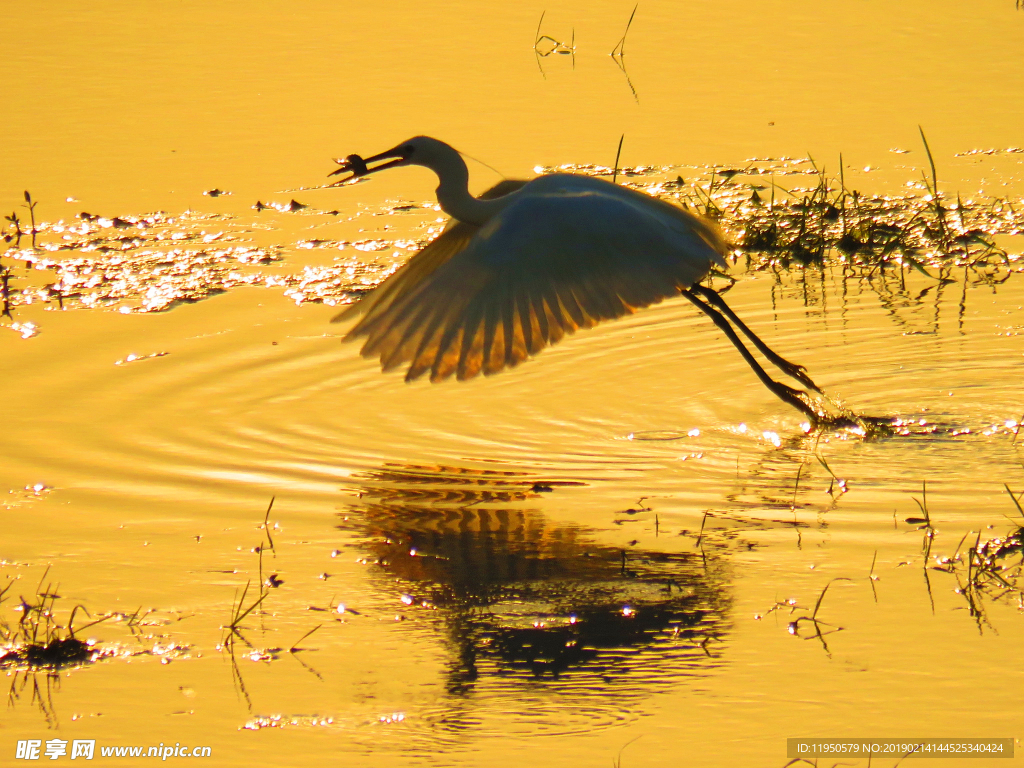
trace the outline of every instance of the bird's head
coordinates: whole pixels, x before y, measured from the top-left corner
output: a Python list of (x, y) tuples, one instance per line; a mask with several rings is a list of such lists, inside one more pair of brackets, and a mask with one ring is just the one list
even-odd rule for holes
[(416, 136), (386, 151), (365, 159), (358, 155), (350, 155), (343, 159), (336, 159), (340, 167), (328, 175), (336, 175), (340, 173), (351, 172), (352, 175), (341, 181), (346, 181), (368, 175), (385, 169), (402, 166), (417, 165), (433, 168), (437, 167), (447, 155), (457, 154), (453, 148), (441, 141), (425, 136)]

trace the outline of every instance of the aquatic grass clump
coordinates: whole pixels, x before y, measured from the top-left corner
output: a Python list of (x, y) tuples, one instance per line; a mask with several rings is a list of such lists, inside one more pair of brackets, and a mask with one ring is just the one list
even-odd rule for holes
[(1004, 534), (983, 541), (979, 530), (975, 535), (974, 543), (961, 552), (963, 546), (970, 536), (970, 531), (962, 537), (953, 555), (938, 558), (938, 563), (932, 569), (953, 575), (957, 582), (956, 593), (962, 596), (966, 603), (969, 613), (975, 620), (980, 631), (986, 626), (992, 627), (986, 615), (986, 603), (1005, 603), (1013, 600), (1019, 610), (1024, 611), (1024, 509), (1021, 504), (1024, 492), (1014, 492), (1008, 485), (1004, 484), (1007, 493), (1022, 519)]
[[(13, 225), (14, 231), (9, 233), (5, 229), (0, 235), (4, 241), (9, 244), (14, 240), (14, 248), (20, 247), (21, 238), (26, 234), (21, 227), (21, 222), (16, 210), (9, 215), (4, 217), (7, 222)], [(28, 233), (31, 237), (33, 250), (37, 247), (36, 238), (38, 231), (35, 218), (35, 209), (38, 202), (33, 200), (29, 191), (25, 190), (23, 194), (25, 203), (22, 207), (29, 211), (30, 223), (30, 228)]]
[[(19, 596), (15, 611), (22, 615), (16, 622), (9, 620), (0, 611), (0, 667), (31, 670), (56, 669), (96, 660), (98, 652), (91, 643), (81, 640), (76, 634), (111, 617), (104, 616), (76, 629), (73, 624), (79, 610), (88, 615), (87, 609), (77, 604), (71, 611), (66, 624), (59, 623), (56, 613), (56, 602), (60, 597), (53, 583), (41, 588), (48, 571), (47, 567), (31, 601)], [(12, 579), (0, 591), (0, 607), (10, 599), (10, 593), (15, 583)]]
[(627, 35), (632, 24), (638, 8), (638, 3), (631, 12), (622, 36), (609, 54), (613, 61), (619, 69), (625, 78), (628, 87), (637, 104), (639, 104), (639, 97), (635, 88), (633, 85), (628, 73), (625, 61), (625, 52), (624, 47)]
[(223, 628), (227, 633), (222, 642), (222, 646), (230, 648), (236, 637), (245, 640), (240, 631), (242, 621), (259, 608), (269, 594), (270, 589), (278, 587), (283, 581), (277, 579), (277, 574), (270, 574), (267, 579), (263, 579), (263, 553), (268, 547), (276, 558), (276, 551), (272, 537), (270, 533), (269, 516), (274, 504), (276, 497), (272, 497), (266, 510), (264, 520), (258, 527), (263, 533), (265, 540), (252, 549), (258, 556), (259, 593), (247, 607), (246, 600), (251, 584), (251, 580), (247, 581), (239, 597), (232, 600), (229, 622)]

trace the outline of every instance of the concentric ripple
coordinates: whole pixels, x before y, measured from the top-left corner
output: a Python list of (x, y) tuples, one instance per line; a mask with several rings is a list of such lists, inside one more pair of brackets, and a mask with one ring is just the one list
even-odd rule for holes
[[(52, 331), (33, 341), (16, 371), (12, 401), (24, 406), (10, 417), (7, 434), (14, 463), (51, 466), (54, 477), (11, 479), (88, 488), (94, 492), (161, 497), (288, 494), (325, 498), (334, 497), (352, 473), (388, 462), (499, 465), (577, 480), (617, 482), (625, 493), (679, 495), (696, 507), (715, 503), (732, 485), (737, 469), (803, 432), (800, 415), (773, 399), (717, 330), (682, 301), (674, 301), (574, 336), (514, 371), (467, 383), (405, 384), (398, 375), (383, 375), (352, 346), (342, 345), (322, 306), (295, 307), (255, 289), (176, 309), (169, 315), (144, 318), (85, 312), (55, 313), (47, 322)], [(860, 412), (950, 424), (943, 435), (919, 441), (921, 452), (941, 453), (944, 441), (966, 441), (1007, 422), (1020, 406), (1016, 383), (1023, 366), (1024, 337), (1001, 331), (1020, 290), (1013, 280), (992, 297), (988, 289), (899, 305), (874, 286), (809, 275), (802, 284), (748, 278), (726, 295), (736, 311), (782, 354), (805, 364), (820, 384)], [(62, 333), (61, 323), (78, 325), (75, 335)], [(47, 420), (51, 412), (74, 415), (72, 419)]]

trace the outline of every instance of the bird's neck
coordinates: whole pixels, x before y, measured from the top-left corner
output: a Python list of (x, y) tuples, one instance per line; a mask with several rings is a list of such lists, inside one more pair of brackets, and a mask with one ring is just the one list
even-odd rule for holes
[(436, 191), (437, 200), (442, 210), (451, 217), (461, 222), (482, 226), (509, 204), (508, 196), (487, 200), (479, 199), (471, 195), (468, 189), (468, 170), (462, 158), (456, 154), (441, 173), (434, 169), (440, 181)]

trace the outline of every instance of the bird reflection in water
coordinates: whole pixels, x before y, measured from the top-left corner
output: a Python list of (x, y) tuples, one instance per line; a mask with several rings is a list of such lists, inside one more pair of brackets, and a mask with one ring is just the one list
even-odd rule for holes
[(714, 663), (714, 643), (726, 634), (729, 603), (722, 558), (712, 545), (695, 552), (689, 540), (664, 540), (671, 546), (686, 551), (658, 551), (598, 543), (599, 530), (554, 523), (535, 508), (542, 495), (585, 483), (556, 481), (517, 472), (434, 466), (388, 465), (360, 477), (360, 498), (345, 514), (344, 530), (353, 528), (380, 568), (405, 591), (407, 604), (433, 607), (454, 648), (448, 688), (457, 693), (485, 675), (607, 684), (640, 673), (645, 685), (664, 683)]

